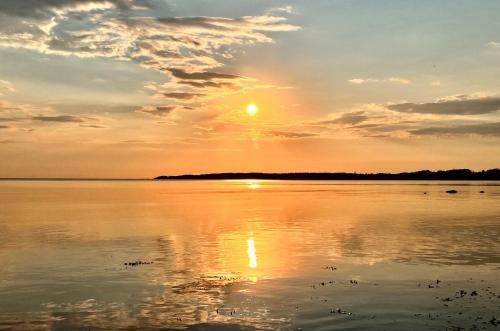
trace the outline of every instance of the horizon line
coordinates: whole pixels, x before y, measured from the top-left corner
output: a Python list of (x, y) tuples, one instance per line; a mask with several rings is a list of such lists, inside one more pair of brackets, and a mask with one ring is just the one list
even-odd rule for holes
[[(481, 169), (483, 170), (474, 171), (467, 168), (451, 168), (453, 169), (439, 170), (432, 170), (426, 169), (413, 171), (393, 172), (345, 172), (341, 171), (333, 172), (309, 172), (305, 171), (289, 172), (222, 172), (204, 173), (192, 174), (192, 173), (177, 175), (162, 175), (150, 178), (118, 178), (96, 177), (0, 177), (0, 181), (74, 181), (145, 181), (161, 179), (167, 180), (170, 179), (203, 179), (203, 177), (212, 176), (236, 175), (240, 176), (249, 175), (278, 176), (309, 175), (313, 176), (316, 175), (337, 175), (368, 176), (380, 176), (382, 175), (391, 176), (415, 174), (426, 172), (436, 174), (441, 172), (444, 173), (454, 171), (464, 171), (469, 172), (472, 174), (478, 174), (490, 171), (500, 171), (500, 168)], [(256, 179), (254, 178), (229, 178), (232, 179)], [(220, 180), (224, 180), (224, 178), (220, 178)], [(381, 179), (373, 179), (377, 180)]]

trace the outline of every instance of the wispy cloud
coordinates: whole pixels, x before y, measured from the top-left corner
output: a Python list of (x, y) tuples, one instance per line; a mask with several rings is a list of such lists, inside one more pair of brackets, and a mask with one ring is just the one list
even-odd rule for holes
[(264, 131), (264, 134), (268, 135), (268, 136), (284, 138), (303, 138), (314, 137), (318, 135), (319, 134), (307, 132), (303, 132), (283, 131), (270, 130), (268, 131)]
[(292, 14), (296, 14), (296, 11), (294, 7), (290, 5), (285, 6), (271, 8), (266, 12), (269, 14), (281, 13)]
[(4, 80), (0, 80), (0, 96), (1, 96), (5, 93), (10, 92), (14, 92), (15, 90), (12, 83), (8, 81)]
[(354, 78), (347, 81), (350, 83), (356, 85), (360, 85), (376, 83), (391, 83), (407, 85), (412, 83), (409, 79), (397, 77), (390, 77), (388, 78), (384, 78), (380, 79), (374, 78)]
[(162, 117), (168, 116), (170, 114), (175, 110), (177, 109), (177, 106), (145, 106), (137, 110), (140, 112), (155, 116)]
[(406, 113), (439, 114), (446, 115), (473, 115), (494, 113), (500, 109), (500, 97), (494, 97), (472, 98), (466, 94), (452, 99), (439, 100), (435, 102), (423, 103), (403, 103), (388, 105), (387, 108), (394, 111)]
[(463, 125), (445, 126), (437, 126), (433, 127), (421, 128), (408, 131), (414, 135), (474, 135), (489, 136), (500, 137), (500, 122), (495, 122), (493, 123), (483, 123)]
[(494, 48), (500, 48), (500, 42), (498, 42), (492, 41), (487, 44), (487, 45)]
[(466, 94), (443, 97), (433, 102), (415, 103), (375, 104), (367, 104), (358, 106), (356, 110), (342, 113), (332, 114), (333, 118), (309, 123), (309, 125), (316, 126), (326, 135), (335, 135), (341, 132), (357, 136), (370, 137), (410, 138), (418, 136), (461, 135), (470, 135), (496, 137), (500, 137), (500, 97), (484, 92)]
[(32, 119), (36, 121), (47, 122), (71, 123), (81, 123), (85, 122), (89, 119), (88, 118), (69, 115), (58, 115), (54, 116), (33, 116)]
[(195, 99), (199, 97), (203, 96), (203, 94), (195, 93), (177, 92), (174, 92), (170, 93), (163, 93), (163, 95), (167, 98), (171, 99), (190, 100)]
[(341, 115), (334, 119), (317, 122), (317, 124), (341, 124), (353, 125), (358, 124), (365, 121), (370, 118), (370, 117), (365, 114), (365, 111), (356, 111), (354, 112), (350, 112), (341, 114)]

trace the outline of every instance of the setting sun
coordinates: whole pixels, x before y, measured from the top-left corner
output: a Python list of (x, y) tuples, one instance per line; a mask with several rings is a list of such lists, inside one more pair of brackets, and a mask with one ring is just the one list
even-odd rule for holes
[(256, 115), (256, 114), (258, 111), (258, 107), (254, 104), (249, 104), (248, 106), (247, 104), (246, 110), (249, 115), (252, 116)]

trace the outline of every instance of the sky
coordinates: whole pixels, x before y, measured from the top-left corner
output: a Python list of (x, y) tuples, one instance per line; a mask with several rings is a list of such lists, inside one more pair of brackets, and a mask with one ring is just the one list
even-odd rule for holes
[[(428, 0), (301, 0), (0, 0), (0, 177), (148, 178), (163, 175), (234, 171), (292, 172), (301, 171), (392, 172), (428, 169), (468, 168), (476, 170), (500, 167), (500, 1)], [(248, 104), (257, 106), (256, 114), (247, 113)]]

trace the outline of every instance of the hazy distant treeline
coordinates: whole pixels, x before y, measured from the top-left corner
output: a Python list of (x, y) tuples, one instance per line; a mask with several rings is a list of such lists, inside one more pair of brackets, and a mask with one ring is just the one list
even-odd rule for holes
[(492, 169), (475, 172), (468, 169), (454, 169), (450, 170), (435, 171), (425, 170), (415, 172), (391, 173), (315, 173), (311, 172), (283, 173), (217, 173), (192, 175), (192, 174), (173, 176), (161, 176), (154, 178), (161, 180), (191, 180), (195, 179), (199, 180), (246, 179), (290, 180), (500, 180), (500, 169)]

